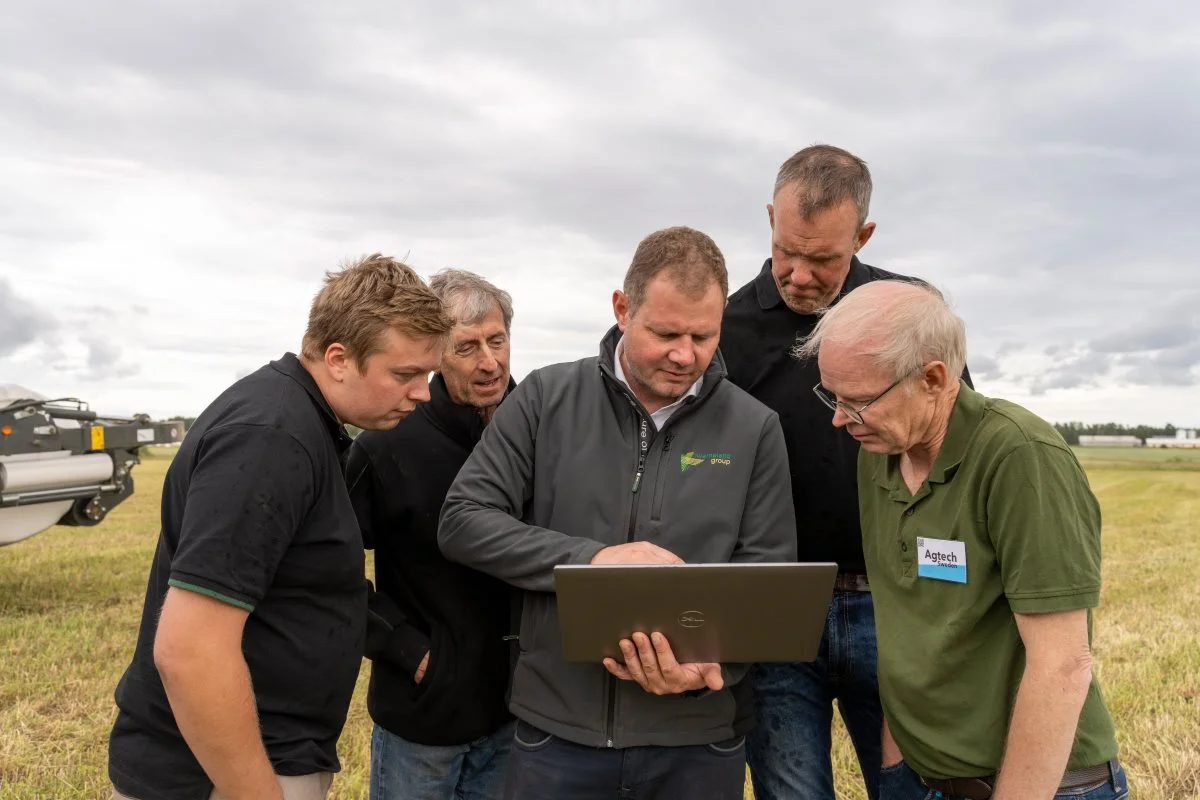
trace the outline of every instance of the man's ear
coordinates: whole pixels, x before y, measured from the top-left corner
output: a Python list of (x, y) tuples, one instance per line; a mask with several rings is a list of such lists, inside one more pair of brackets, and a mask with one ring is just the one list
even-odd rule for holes
[(767, 207), (769, 223), (772, 232), (774, 228), (774, 211), (773, 204), (768, 203)]
[(926, 365), (922, 377), (922, 387), (930, 393), (939, 394), (945, 391), (952, 383), (958, 383), (958, 376), (950, 376), (946, 363), (939, 361), (933, 361)]
[(614, 315), (618, 326), (622, 333), (626, 331), (630, 314), (628, 296), (620, 289), (614, 291), (612, 299)]
[(854, 253), (856, 253), (864, 247), (873, 235), (877, 224), (873, 222), (867, 222), (862, 227), (856, 236)]
[(338, 382), (344, 381), (347, 376), (348, 370), (357, 368), (343, 344), (335, 342), (329, 345), (324, 354), (324, 364), (328, 373), (332, 379)]

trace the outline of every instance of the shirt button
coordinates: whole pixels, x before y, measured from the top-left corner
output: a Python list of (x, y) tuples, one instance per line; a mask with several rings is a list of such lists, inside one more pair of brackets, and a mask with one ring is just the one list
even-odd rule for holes
[(909, 508), (904, 512), (906, 517), (907, 516), (911, 516), (914, 512), (913, 508)]
[(901, 548), (902, 552), (907, 552), (907, 544), (902, 542), (901, 544)]

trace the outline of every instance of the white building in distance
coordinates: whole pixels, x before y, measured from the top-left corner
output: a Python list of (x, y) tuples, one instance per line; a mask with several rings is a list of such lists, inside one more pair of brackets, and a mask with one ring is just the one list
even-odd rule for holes
[(1138, 447), (1142, 446), (1142, 440), (1136, 436), (1130, 435), (1079, 435), (1079, 445), (1082, 447)]
[(1197, 429), (1177, 429), (1174, 437), (1148, 437), (1145, 442), (1146, 447), (1175, 448), (1200, 448), (1200, 439), (1197, 435)]

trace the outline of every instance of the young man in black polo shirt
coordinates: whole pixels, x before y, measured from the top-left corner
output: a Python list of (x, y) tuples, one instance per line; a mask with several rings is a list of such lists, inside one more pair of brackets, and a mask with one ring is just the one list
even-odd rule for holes
[(435, 275), (429, 284), (455, 319), (440, 367), (430, 386), (431, 400), (391, 430), (361, 433), (350, 450), (347, 475), (366, 545), (375, 549), (376, 588), (368, 627), (368, 656), (373, 661), (367, 707), (376, 726), (371, 737), (371, 800), (500, 800), (514, 725), (505, 701), (513, 649), (512, 590), (498, 579), (447, 560), (437, 546), (438, 517), (447, 492), (503, 398), (511, 391), (509, 334), (513, 312), (510, 296), (475, 274), (448, 269)]
[(366, 622), (366, 588), (362, 542), (343, 475), (344, 454), (350, 443), (344, 422), (368, 429), (390, 429), (428, 397), (427, 376), (437, 366), (450, 322), (439, 300), (406, 265), (376, 254), (330, 276), (312, 304), (300, 357), (288, 354), (232, 385), (198, 417), (170, 467), (163, 490), (160, 531), (133, 661), (115, 690), (119, 712), (110, 738), (109, 769), (115, 797), (142, 800), (315, 800), (324, 796), (339, 765), (335, 750), (359, 670)]
[(866, 222), (873, 183), (865, 162), (843, 149), (819, 144), (794, 154), (779, 169), (772, 203), (767, 208), (772, 231), (772, 252), (758, 276), (731, 296), (723, 319), (721, 342), (731, 381), (778, 413), (788, 447), (800, 561), (834, 561), (840, 568), (819, 657), (814, 663), (757, 664), (750, 675), (758, 721), (747, 742), (747, 758), (757, 800), (834, 797), (830, 752), (832, 709), (835, 698), (856, 749), (870, 798), (877, 798), (882, 716), (877, 689), (874, 612), (866, 576), (860, 528), (856, 478), (858, 444), (843, 430), (830, 426), (830, 411), (812, 392), (820, 377), (816, 362), (800, 362), (790, 355), (798, 339), (811, 333), (822, 311), (865, 282), (903, 277), (862, 263), (856, 255), (874, 234), (875, 222)]

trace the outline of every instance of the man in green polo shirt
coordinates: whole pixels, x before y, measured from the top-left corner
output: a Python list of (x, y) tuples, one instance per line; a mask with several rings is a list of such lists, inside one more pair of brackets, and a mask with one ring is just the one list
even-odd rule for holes
[(822, 381), (814, 390), (833, 410), (833, 425), (844, 427), (860, 444), (858, 479), (866, 567), (875, 601), (880, 695), (885, 714), (880, 800), (920, 800), (928, 797), (1009, 800), (1126, 798), (1129, 787), (1117, 757), (1113, 725), (1092, 672), (1091, 609), (1098, 605), (1100, 588), (1100, 510), (1077, 459), (1052, 426), (1018, 405), (980, 395), (959, 381), (965, 359), (965, 327), (938, 292), (927, 285), (880, 280), (853, 290), (828, 312), (798, 349), (799, 357), (817, 357)]

